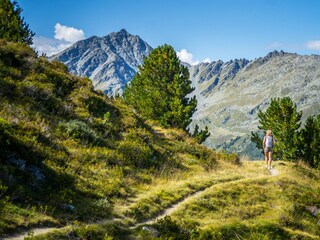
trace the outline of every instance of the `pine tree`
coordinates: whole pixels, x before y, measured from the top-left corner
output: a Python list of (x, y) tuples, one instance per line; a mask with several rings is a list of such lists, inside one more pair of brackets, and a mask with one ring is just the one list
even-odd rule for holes
[(199, 144), (203, 143), (210, 135), (210, 133), (207, 126), (205, 126), (205, 130), (201, 130), (199, 133), (199, 126), (197, 125), (196, 124), (193, 134), (190, 136), (194, 137)]
[(310, 116), (307, 120), (304, 127), (301, 131), (300, 138), (300, 157), (311, 166), (314, 167), (318, 167), (320, 170), (320, 118), (320, 114), (316, 117)]
[(168, 45), (163, 45), (153, 50), (148, 57), (144, 58), (144, 64), (139, 67), (139, 71), (125, 90), (124, 95), (126, 102), (134, 106), (137, 111), (147, 118), (159, 120), (162, 125), (167, 126), (176, 127), (184, 129), (190, 124), (192, 115), (195, 111), (197, 102), (195, 97), (190, 99), (186, 96), (194, 90), (191, 86), (191, 82), (189, 79), (189, 73), (187, 67), (183, 66), (177, 56), (176, 53), (172, 47)]
[(34, 34), (29, 28), (29, 25), (25, 22), (23, 17), (21, 17), (22, 9), (18, 5), (16, 1), (11, 2), (10, 0), (0, 0), (0, 37), (9, 41), (27, 43), (25, 44), (31, 45)]
[[(293, 160), (297, 159), (298, 155), (299, 145), (299, 134), (298, 130), (301, 123), (300, 123), (302, 112), (298, 112), (296, 104), (293, 103), (290, 97), (286, 97), (282, 98), (271, 99), (270, 105), (265, 112), (259, 111), (258, 116), (260, 125), (257, 127), (265, 132), (267, 129), (271, 129), (276, 140), (274, 151), (274, 156), (280, 159), (289, 160), (289, 159)], [(252, 132), (251, 140), (256, 144), (257, 148), (262, 149), (262, 139), (258, 132)]]

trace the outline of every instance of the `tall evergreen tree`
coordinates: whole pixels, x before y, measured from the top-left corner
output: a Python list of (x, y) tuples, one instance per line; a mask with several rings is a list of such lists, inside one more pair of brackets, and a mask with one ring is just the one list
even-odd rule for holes
[(189, 73), (187, 67), (183, 66), (177, 56), (176, 53), (172, 47), (168, 45), (163, 45), (153, 50), (148, 57), (144, 58), (144, 64), (139, 67), (139, 71), (125, 90), (124, 95), (125, 100), (130, 104), (134, 106), (137, 111), (148, 118), (159, 120), (162, 125), (176, 127), (185, 129), (190, 124), (192, 115), (196, 109), (197, 102), (195, 97), (190, 99), (186, 96), (194, 90), (191, 86), (191, 82), (189, 79)]
[[(298, 138), (299, 134), (298, 130), (301, 123), (300, 123), (302, 112), (298, 112), (296, 104), (293, 103), (290, 97), (286, 97), (282, 98), (271, 99), (270, 105), (265, 112), (259, 111), (258, 115), (260, 124), (258, 127), (259, 129), (264, 130), (264, 134), (267, 129), (271, 129), (274, 135), (277, 142), (276, 142), (274, 150), (274, 156), (277, 158), (286, 160), (290, 159), (291, 160), (297, 159), (298, 154), (299, 142)], [(257, 148), (262, 149), (262, 139), (258, 132), (252, 132), (251, 140), (256, 144)]]
[(0, 37), (9, 41), (27, 43), (25, 44), (31, 45), (33, 40), (34, 33), (29, 29), (29, 25), (25, 22), (23, 17), (21, 15), (22, 10), (19, 6), (16, 1), (11, 2), (10, 0), (0, 0)]
[(304, 127), (301, 131), (300, 138), (300, 157), (311, 166), (314, 167), (318, 167), (320, 170), (320, 118), (320, 114), (316, 117), (310, 116), (307, 120)]

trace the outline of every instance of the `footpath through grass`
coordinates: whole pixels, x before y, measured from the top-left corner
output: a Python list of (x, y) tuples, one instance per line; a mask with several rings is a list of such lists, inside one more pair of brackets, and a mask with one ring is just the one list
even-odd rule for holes
[[(274, 167), (278, 170), (279, 175), (273, 176), (266, 170), (262, 161), (244, 162), (238, 166), (223, 162), (219, 162), (219, 168), (210, 172), (204, 172), (195, 165), (192, 171), (177, 174), (165, 179), (158, 179), (151, 185), (141, 185), (136, 187), (136, 196), (125, 202), (117, 202), (116, 209), (120, 218), (116, 223), (110, 221), (101, 224), (84, 227), (89, 235), (97, 232), (103, 233), (111, 239), (271, 239), (320, 239), (320, 217), (309, 209), (320, 209), (319, 203), (320, 195), (320, 176), (318, 172), (309, 168), (305, 165), (279, 161), (274, 163)], [(158, 220), (152, 224), (143, 224), (134, 229), (129, 227), (139, 222), (153, 219), (175, 203), (177, 208), (168, 216)], [(33, 239), (65, 239), (63, 238), (51, 238), (49, 233), (45, 238), (37, 237)], [(196, 198), (189, 196), (200, 191)], [(79, 225), (73, 228), (78, 229)]]
[(234, 174), (242, 174), (243, 180), (227, 182), (222, 184), (218, 184), (206, 191), (196, 199), (192, 200), (175, 211), (172, 215), (170, 221), (176, 223), (183, 228), (187, 223), (193, 225), (198, 231), (197, 239), (320, 239), (320, 215), (312, 212), (309, 208), (320, 209), (319, 201), (320, 197), (320, 178), (318, 172), (300, 164), (295, 164), (287, 162), (275, 162), (274, 165), (280, 175), (272, 176), (264, 167), (264, 163), (262, 162), (244, 162), (242, 166), (235, 170)]

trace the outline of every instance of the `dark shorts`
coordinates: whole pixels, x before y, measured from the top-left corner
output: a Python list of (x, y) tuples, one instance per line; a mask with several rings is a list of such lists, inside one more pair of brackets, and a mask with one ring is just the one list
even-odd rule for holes
[(266, 147), (265, 150), (266, 153), (274, 151), (271, 149), (273, 148), (270, 148)]

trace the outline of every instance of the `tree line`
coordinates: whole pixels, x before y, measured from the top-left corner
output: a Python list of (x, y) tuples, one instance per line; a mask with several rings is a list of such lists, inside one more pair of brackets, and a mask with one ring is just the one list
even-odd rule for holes
[(274, 149), (274, 158), (279, 159), (293, 161), (302, 160), (311, 166), (320, 169), (320, 113), (316, 116), (309, 116), (303, 127), (301, 124), (302, 111), (298, 111), (296, 105), (290, 97), (285, 97), (272, 99), (269, 106), (264, 113), (261, 109), (258, 113), (259, 121), (259, 131), (251, 133), (251, 140), (256, 144), (257, 148), (262, 150), (262, 139), (267, 129), (271, 129), (276, 140), (276, 143)]

